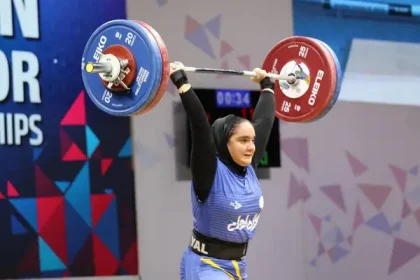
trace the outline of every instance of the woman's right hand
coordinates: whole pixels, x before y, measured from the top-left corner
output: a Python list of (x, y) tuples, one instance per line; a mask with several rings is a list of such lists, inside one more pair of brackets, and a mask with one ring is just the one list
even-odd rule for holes
[(180, 70), (184, 69), (184, 65), (180, 62), (176, 61), (174, 63), (170, 63), (170, 75), (175, 72), (179, 70)]
[(170, 78), (173, 83), (177, 88), (178, 89), (180, 89), (183, 85), (188, 83), (188, 78), (186, 74), (183, 70), (184, 70), (184, 65), (180, 62), (177, 61), (173, 63), (170, 63)]

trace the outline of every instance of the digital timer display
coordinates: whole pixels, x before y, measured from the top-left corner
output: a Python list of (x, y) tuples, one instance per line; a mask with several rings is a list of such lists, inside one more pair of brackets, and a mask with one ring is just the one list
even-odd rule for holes
[(250, 108), (251, 106), (251, 93), (250, 91), (240, 90), (230, 90), (222, 89), (220, 90), (216, 90), (216, 106), (220, 108), (232, 107), (233, 108)]
[[(260, 91), (239, 90), (233, 89), (212, 89), (194, 88), (195, 93), (200, 100), (203, 106), (209, 122), (211, 124), (217, 119), (232, 114), (245, 118), (251, 121), (257, 103), (259, 99)], [(263, 157), (259, 163), (259, 167), (281, 167), (280, 152), (280, 139), (279, 122), (277, 118), (275, 118), (271, 133), (266, 148), (266, 150)], [(187, 150), (189, 155), (191, 151), (192, 142), (191, 141), (191, 135), (187, 119), (187, 138), (188, 147)], [(188, 155), (188, 166), (190, 165), (190, 158)]]

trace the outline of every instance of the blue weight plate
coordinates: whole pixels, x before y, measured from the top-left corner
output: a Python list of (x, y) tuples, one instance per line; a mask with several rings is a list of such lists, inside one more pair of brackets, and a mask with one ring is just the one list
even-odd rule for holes
[[(102, 25), (92, 34), (87, 43), (83, 54), (82, 65), (82, 77), (85, 88), (89, 96), (95, 105), (105, 112), (112, 115), (119, 116), (128, 116), (145, 107), (150, 99), (153, 99), (159, 87), (162, 77), (162, 59), (160, 49), (153, 36), (146, 28), (132, 21), (126, 20), (113, 20)], [(107, 47), (119, 45), (128, 49), (134, 58), (136, 63), (135, 77), (129, 91), (119, 92), (110, 92), (103, 84), (98, 74), (88, 73), (84, 70), (84, 66), (88, 61), (96, 62), (98, 57), (98, 51), (102, 53)]]
[(334, 51), (324, 42), (320, 40), (316, 39), (319, 42), (328, 50), (332, 57), (335, 63), (336, 71), (336, 87), (334, 93), (334, 95), (329, 105), (325, 111), (319, 116), (313, 120), (311, 121), (315, 121), (320, 119), (326, 115), (333, 107), (338, 99), (340, 94), (342, 81), (342, 71), (340, 63)]

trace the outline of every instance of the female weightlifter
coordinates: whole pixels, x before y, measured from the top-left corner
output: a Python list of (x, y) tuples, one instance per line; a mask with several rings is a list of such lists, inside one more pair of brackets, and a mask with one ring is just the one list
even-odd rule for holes
[(177, 88), (189, 121), (192, 139), (191, 164), (192, 179), (191, 194), (193, 214), (194, 218), (191, 242), (183, 254), (181, 265), (181, 280), (219, 280), (232, 279), (243, 280), (247, 279), (246, 267), (247, 261), (246, 254), (249, 240), (253, 237), (264, 203), (261, 188), (255, 172), (256, 166), (263, 156), (274, 121), (275, 115), (274, 83), (267, 76), (267, 72), (258, 68), (254, 69), (258, 77), (252, 77), (251, 80), (260, 84), (261, 88), (261, 93), (251, 121), (237, 116), (231, 115), (218, 119), (210, 126), (203, 106), (190, 85), (182, 63), (176, 62), (171, 64), (171, 80)]

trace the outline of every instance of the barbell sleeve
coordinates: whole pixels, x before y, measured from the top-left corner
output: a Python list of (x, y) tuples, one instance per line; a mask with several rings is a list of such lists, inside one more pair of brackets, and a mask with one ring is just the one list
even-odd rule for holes
[(88, 62), (85, 66), (85, 68), (86, 72), (91, 73), (110, 73), (112, 70), (112, 64), (107, 62), (93, 63), (95, 62)]

